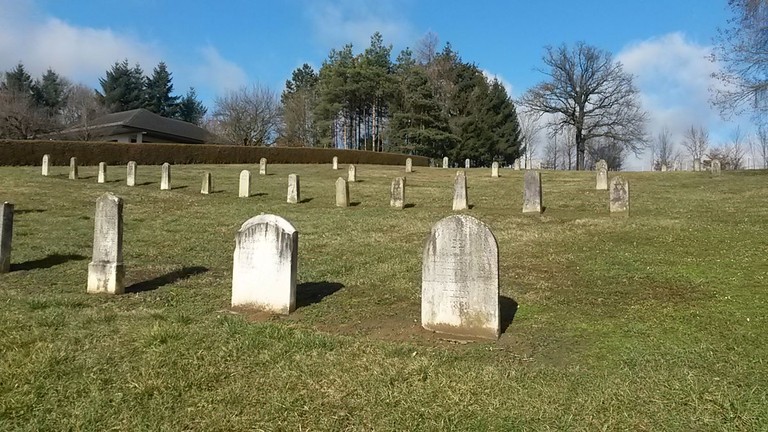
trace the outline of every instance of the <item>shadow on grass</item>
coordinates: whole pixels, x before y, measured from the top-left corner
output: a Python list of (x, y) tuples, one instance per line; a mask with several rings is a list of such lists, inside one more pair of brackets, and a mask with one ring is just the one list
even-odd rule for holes
[(200, 266), (194, 266), (192, 267), (186, 267), (146, 281), (135, 283), (125, 288), (125, 293), (136, 293), (154, 290), (159, 288), (196, 275), (210, 271), (208, 268)]
[(148, 182), (136, 183), (135, 186), (145, 186), (155, 184), (155, 182), (150, 182), (152, 181)]
[(75, 180), (84, 180), (96, 178), (98, 176), (92, 175), (90, 176), (77, 176), (79, 177)]
[(412, 208), (416, 207), (416, 205), (412, 203), (407, 203), (409, 204), (405, 204), (403, 208), (406, 209)]
[(313, 198), (305, 198), (297, 202), (301, 204), (312, 202)]
[(88, 259), (85, 256), (74, 254), (63, 255), (59, 254), (53, 254), (41, 259), (28, 261), (21, 263), (11, 264), (10, 271), (25, 271), (37, 269), (45, 269), (71, 261), (78, 261)]
[(299, 284), (296, 289), (296, 307), (299, 308), (318, 303), (324, 298), (344, 288), (344, 285), (340, 283), (323, 281), (324, 282), (307, 282)]
[(252, 197), (257, 197), (266, 196), (269, 194), (265, 192), (258, 192), (260, 193), (256, 193), (249, 195)]
[(362, 203), (360, 202), (350, 202), (349, 205), (351, 207), (356, 207), (360, 205)]
[(506, 331), (513, 321), (518, 308), (518, 303), (513, 299), (504, 295), (500, 295), (499, 301), (500, 311), (500, 329), (502, 334), (506, 332)]
[(14, 210), (14, 215), (19, 215), (31, 213), (41, 213), (46, 211), (48, 210), (42, 209), (23, 209), (21, 210)]
[(171, 188), (171, 190), (185, 189), (189, 187), (190, 186), (184, 185), (180, 186), (176, 186)]

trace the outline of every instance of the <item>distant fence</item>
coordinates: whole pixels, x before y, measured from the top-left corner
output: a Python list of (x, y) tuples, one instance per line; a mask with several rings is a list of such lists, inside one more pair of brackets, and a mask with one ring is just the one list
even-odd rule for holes
[(166, 162), (173, 164), (232, 164), (255, 163), (265, 157), (271, 164), (314, 164), (331, 163), (333, 157), (337, 155), (339, 163), (350, 164), (404, 165), (407, 158), (411, 158), (414, 166), (429, 166), (428, 157), (390, 153), (324, 148), (271, 147), (255, 147), (197, 144), (164, 144), (31, 140), (27, 141), (9, 140), (0, 140), (0, 165), (39, 165), (44, 154), (50, 154), (50, 163), (54, 165), (67, 165), (71, 157), (76, 157), (81, 165), (97, 165), (100, 161), (111, 165), (124, 164), (131, 160), (144, 165), (159, 165)]

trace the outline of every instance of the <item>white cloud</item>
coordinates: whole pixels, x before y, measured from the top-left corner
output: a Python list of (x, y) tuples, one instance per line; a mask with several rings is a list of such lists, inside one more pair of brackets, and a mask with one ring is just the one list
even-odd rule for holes
[(509, 97), (514, 98), (514, 89), (511, 83), (506, 79), (502, 75), (494, 73), (484, 69), (482, 69), (482, 73), (489, 82), (494, 79), (498, 80), (505, 89)]
[(208, 45), (198, 50), (203, 60), (194, 69), (193, 73), (194, 81), (197, 87), (207, 87), (218, 94), (241, 87), (248, 82), (247, 75), (244, 70), (235, 63), (224, 58), (215, 47)]

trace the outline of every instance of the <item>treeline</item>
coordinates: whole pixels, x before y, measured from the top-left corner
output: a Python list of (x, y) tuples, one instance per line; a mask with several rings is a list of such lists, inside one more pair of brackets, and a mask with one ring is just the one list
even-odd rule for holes
[(369, 45), (362, 53), (355, 55), (351, 44), (332, 50), (317, 73), (307, 63), (294, 71), (281, 96), (282, 122), (277, 144), (400, 152), (436, 158), (447, 156), (456, 161), (470, 159), (474, 165), (487, 165), (494, 161), (511, 163), (521, 155), (521, 135), (515, 105), (498, 79), (488, 79), (476, 65), (466, 62), (447, 43), (438, 53), (436, 36), (429, 34), (420, 41), (415, 53), (406, 47), (392, 62), (392, 46), (384, 44), (381, 34), (375, 32)]

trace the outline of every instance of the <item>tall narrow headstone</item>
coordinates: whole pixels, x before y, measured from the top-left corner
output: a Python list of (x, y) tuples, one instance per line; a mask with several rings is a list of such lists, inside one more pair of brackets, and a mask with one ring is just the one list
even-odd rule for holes
[(356, 182), (356, 169), (355, 165), (350, 164), (348, 168), (348, 182)]
[(442, 168), (449, 168), (449, 161), (448, 157), (444, 157), (442, 163)]
[(169, 163), (163, 163), (161, 169), (161, 175), (160, 190), (171, 190), (171, 167)]
[(668, 166), (665, 164), (661, 164), (660, 169), (661, 172), (667, 172), (668, 170)]
[(262, 175), (266, 175), (267, 173), (267, 160), (266, 158), (262, 158), (260, 159), (260, 163), (259, 174)]
[(464, 162), (465, 168), (465, 169), (469, 169), (471, 166), (471, 162), (469, 158), (465, 159), (465, 164)]
[(700, 172), (701, 170), (701, 163), (699, 159), (694, 159), (693, 164), (693, 171), (696, 172)]
[(454, 211), (467, 210), (468, 208), (467, 180), (464, 171), (457, 171), (454, 181), (454, 186), (453, 203), (452, 208)]
[(78, 167), (77, 158), (75, 157), (71, 157), (70, 160), (70, 166), (69, 179), (78, 179)]
[(542, 198), (541, 177), (539, 172), (531, 170), (525, 172), (524, 177), (523, 213), (542, 213)]
[(392, 180), (390, 191), (390, 206), (399, 209), (403, 209), (405, 204), (405, 189), (406, 179), (403, 177), (398, 177)]
[(47, 176), (49, 175), (49, 171), (50, 155), (46, 154), (44, 154), (42, 158), (42, 176)]
[(287, 202), (294, 204), (300, 202), (300, 177), (296, 174), (289, 174), (288, 179), (288, 183)]
[(87, 293), (98, 293), (122, 294), (124, 290), (124, 278), (123, 247), (122, 243), (123, 237), (123, 200), (110, 193), (104, 193), (97, 201), (95, 218), (92, 261), (88, 264), (88, 272)]
[(716, 176), (720, 175), (721, 171), (721, 164), (719, 160), (714, 158), (711, 162), (711, 174)]
[(12, 242), (13, 229), (14, 209), (14, 205), (5, 201), (0, 208), (0, 273), (5, 273), (10, 272)]
[(596, 164), (596, 190), (608, 190), (608, 186), (607, 161), (600, 159)]
[(262, 214), (245, 221), (237, 233), (234, 256), (231, 306), (251, 307), (281, 314), (288, 314), (295, 309), (296, 286), (298, 257), (298, 231), (290, 222), (278, 216), (270, 214)]
[(126, 168), (127, 172), (126, 181), (127, 186), (135, 186), (136, 182), (137, 165), (135, 161), (129, 161)]
[(514, 161), (513, 168), (515, 170), (520, 170), (520, 161), (521, 160), (517, 159)]
[(336, 207), (349, 207), (349, 192), (348, 183), (343, 178), (339, 177), (335, 183), (336, 195)]
[(238, 197), (246, 197), (246, 198), (250, 196), (251, 176), (250, 171), (246, 170), (242, 170), (239, 177), (239, 190)]
[(492, 163), (491, 170), (491, 177), (494, 178), (498, 178), (499, 176), (499, 163), (495, 161)]
[(336, 156), (334, 156), (332, 160), (333, 168), (334, 170), (338, 170), (338, 157)]
[(500, 332), (499, 283), (499, 262), (498, 245), (495, 237), (487, 225), (470, 215), (453, 215), (438, 221), (433, 227), (423, 251), (421, 316), (422, 326), (428, 330), (463, 337), (498, 339)]
[(629, 182), (621, 176), (617, 176), (611, 179), (609, 191), (609, 208), (611, 215), (628, 216), (630, 209), (629, 186)]
[(412, 157), (411, 159), (410, 157), (406, 159), (405, 166), (405, 172), (407, 173), (411, 173), (412, 171)]
[(107, 164), (104, 162), (100, 162), (98, 166), (98, 170), (97, 183), (105, 183), (106, 181), (107, 169)]
[(210, 194), (212, 191), (212, 177), (210, 172), (205, 172), (203, 175), (202, 179), (201, 190), (201, 194)]

